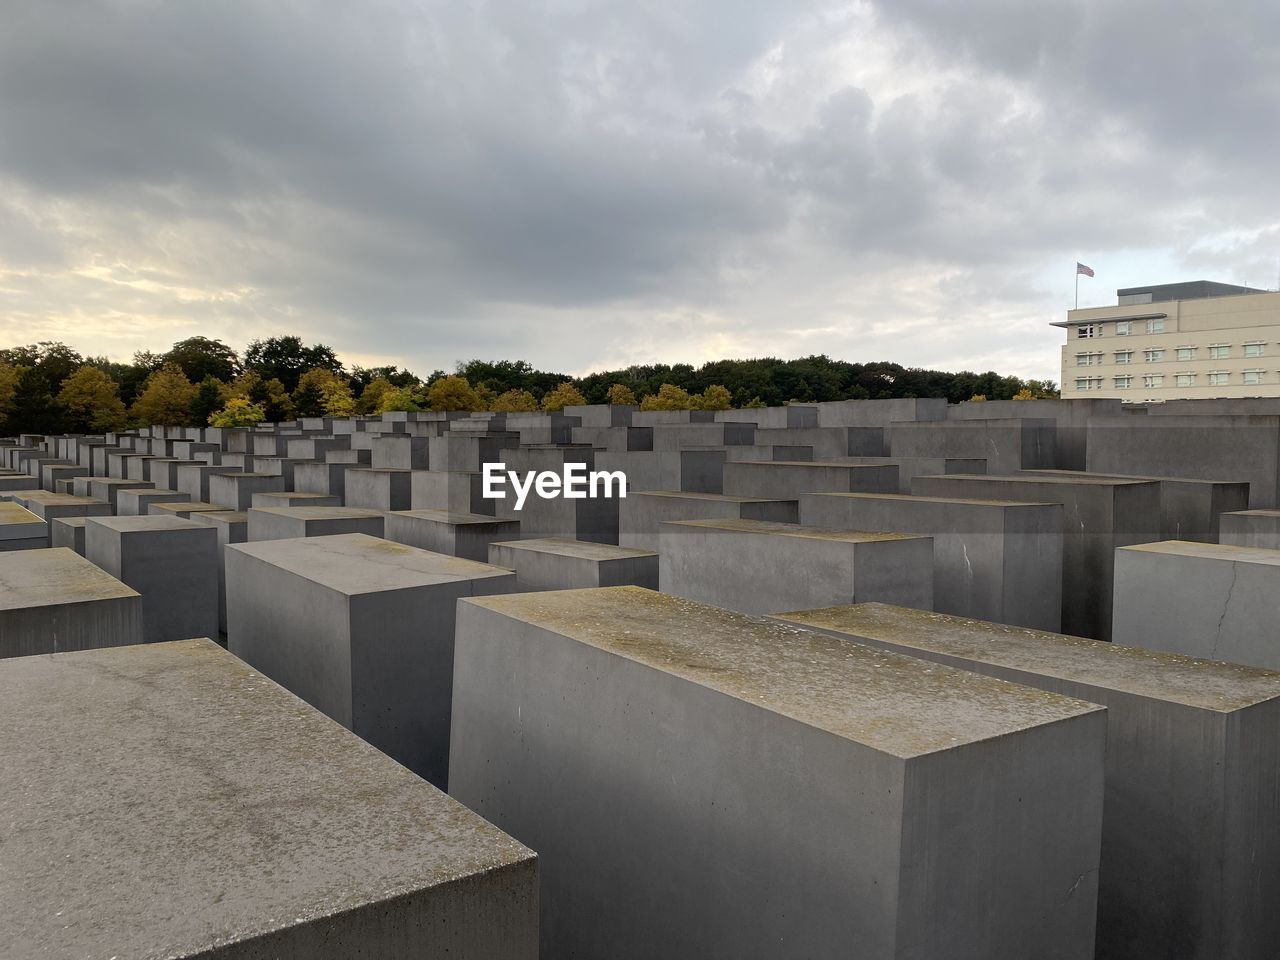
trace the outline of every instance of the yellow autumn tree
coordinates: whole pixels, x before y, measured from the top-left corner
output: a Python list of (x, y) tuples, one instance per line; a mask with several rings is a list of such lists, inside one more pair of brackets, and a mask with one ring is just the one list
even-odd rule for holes
[(432, 411), (474, 411), (480, 408), (481, 402), (475, 390), (464, 377), (455, 375), (441, 377), (428, 388), (427, 399)]
[(635, 405), (637, 402), (634, 392), (628, 387), (620, 383), (615, 383), (610, 386), (607, 396), (607, 403), (615, 405)]
[(1014, 395), (1012, 399), (1021, 401), (1038, 399), (1036, 395), (1029, 387), (1023, 387)]
[(369, 382), (362, 391), (356, 405), (356, 412), (360, 414), (375, 414), (381, 412), (381, 406), (384, 398), (398, 389), (390, 381), (383, 377), (377, 377)]
[(643, 411), (688, 410), (693, 408), (693, 398), (686, 390), (671, 384), (663, 384), (656, 395), (652, 394), (644, 396), (639, 407)]
[(723, 386), (715, 383), (706, 389), (703, 393), (692, 397), (694, 409), (707, 410), (726, 410), (732, 407), (732, 394)]
[(538, 410), (538, 403), (534, 397), (529, 391), (521, 389), (512, 389), (499, 394), (490, 404), (489, 409), (494, 412), (510, 413), (517, 412), (530, 412)]
[(246, 397), (232, 397), (221, 410), (214, 413), (210, 418), (209, 424), (214, 427), (225, 428), (240, 428), (253, 426), (265, 420), (265, 413), (262, 407), (252, 403)]
[(541, 407), (546, 412), (561, 412), (565, 406), (586, 404), (586, 399), (583, 395), (571, 382), (566, 381), (558, 384), (555, 388), (544, 395)]
[(192, 403), (197, 389), (176, 364), (167, 363), (148, 377), (144, 389), (133, 405), (130, 414), (145, 424), (171, 426), (189, 425)]
[(65, 412), (68, 428), (74, 432), (102, 432), (122, 429), (126, 422), (126, 408), (119, 396), (118, 386), (114, 380), (100, 368), (84, 364), (65, 379), (57, 397), (57, 402)]

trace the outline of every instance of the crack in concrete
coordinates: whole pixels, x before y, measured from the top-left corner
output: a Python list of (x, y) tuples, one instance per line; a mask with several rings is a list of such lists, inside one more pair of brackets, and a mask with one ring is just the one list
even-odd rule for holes
[(1223, 624), (1227, 615), (1236, 585), (1239, 568), (1239, 563), (1231, 563), (1232, 577), (1220, 616), (1218, 620), (1215, 638), (1212, 646), (1210, 659), (1218, 659), (1218, 651), (1222, 638)]

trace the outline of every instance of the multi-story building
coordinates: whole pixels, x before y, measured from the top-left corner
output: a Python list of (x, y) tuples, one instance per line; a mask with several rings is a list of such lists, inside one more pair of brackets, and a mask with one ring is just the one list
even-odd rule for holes
[(1063, 398), (1107, 397), (1133, 401), (1280, 396), (1280, 293), (1207, 280), (1117, 290), (1117, 305), (1069, 310), (1066, 321), (1053, 324), (1068, 330), (1061, 358), (1061, 394)]

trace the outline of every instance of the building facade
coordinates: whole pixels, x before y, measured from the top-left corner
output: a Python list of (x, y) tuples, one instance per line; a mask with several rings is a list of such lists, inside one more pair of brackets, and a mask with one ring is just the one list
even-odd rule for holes
[(1061, 354), (1061, 394), (1063, 398), (1115, 398), (1137, 402), (1188, 399), (1262, 397), (1280, 397), (1280, 293), (1206, 281), (1117, 290), (1117, 305), (1070, 310), (1066, 321), (1053, 324), (1066, 329), (1068, 335)]

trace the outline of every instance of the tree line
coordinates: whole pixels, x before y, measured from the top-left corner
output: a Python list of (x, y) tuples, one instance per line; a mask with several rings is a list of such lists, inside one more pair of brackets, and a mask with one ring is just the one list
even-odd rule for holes
[(536, 369), (525, 361), (465, 361), (450, 374), (438, 369), (425, 378), (401, 367), (346, 367), (332, 348), (289, 335), (255, 340), (241, 353), (221, 341), (198, 336), (182, 340), (163, 353), (137, 352), (129, 364), (83, 355), (64, 343), (48, 341), (0, 350), (0, 433), (91, 433), (151, 425), (235, 427), (307, 417), (372, 415), (394, 410), (555, 411), (581, 403), (632, 403), (644, 409), (722, 409), (847, 399), (942, 397), (952, 402), (1058, 396), (1055, 383), (986, 373), (932, 371), (889, 363), (859, 364), (819, 355), (786, 361), (773, 358), (717, 361), (701, 365), (638, 365), (577, 378)]

